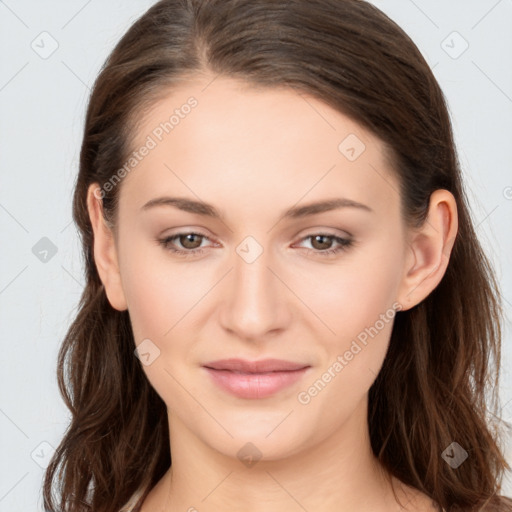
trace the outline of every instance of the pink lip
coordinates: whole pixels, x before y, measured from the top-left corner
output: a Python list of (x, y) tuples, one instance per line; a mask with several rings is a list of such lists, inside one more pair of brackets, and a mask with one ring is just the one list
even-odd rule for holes
[(226, 359), (205, 364), (204, 367), (218, 386), (236, 396), (250, 399), (267, 397), (297, 382), (304, 374), (310, 365), (275, 359), (270, 359), (258, 361), (247, 361), (239, 359)]

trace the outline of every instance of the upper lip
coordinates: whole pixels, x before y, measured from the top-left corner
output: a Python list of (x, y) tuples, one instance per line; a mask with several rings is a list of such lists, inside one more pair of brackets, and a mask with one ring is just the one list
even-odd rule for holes
[(203, 365), (204, 367), (217, 370), (228, 370), (246, 373), (260, 373), (280, 371), (290, 371), (302, 369), (308, 367), (306, 364), (277, 359), (269, 359), (254, 361), (230, 358), (210, 362)]

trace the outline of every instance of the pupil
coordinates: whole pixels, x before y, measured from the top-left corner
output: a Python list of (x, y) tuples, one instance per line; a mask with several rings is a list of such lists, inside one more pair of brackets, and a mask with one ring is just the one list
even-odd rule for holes
[[(198, 236), (200, 235), (194, 234), (187, 234), (189, 235), (185, 235), (186, 244), (182, 242), (185, 247), (191, 248), (195, 248), (194, 245), (193, 238)], [(193, 247), (188, 246), (189, 242), (192, 246)]]
[[(325, 246), (325, 244), (329, 245), (329, 237), (322, 235), (317, 235), (316, 237), (315, 235), (315, 240), (320, 240), (320, 245), (324, 245), (324, 247), (320, 247), (323, 248), (329, 248)], [(326, 240), (322, 243), (322, 239)]]

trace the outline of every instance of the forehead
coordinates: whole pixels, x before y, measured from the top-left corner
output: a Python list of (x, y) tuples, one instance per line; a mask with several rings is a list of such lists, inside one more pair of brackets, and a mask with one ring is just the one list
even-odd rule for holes
[(140, 155), (123, 182), (124, 196), (130, 198), (130, 204), (137, 206), (165, 191), (177, 195), (196, 196), (221, 205), (224, 198), (232, 202), (236, 197), (244, 208), (261, 208), (261, 198), (265, 199), (265, 207), (270, 209), (272, 204), (292, 204), (304, 197), (307, 201), (340, 194), (356, 201), (370, 201), (373, 205), (385, 207), (391, 199), (397, 201), (394, 177), (385, 160), (381, 141), (349, 118), (314, 97), (300, 93), (292, 88), (256, 88), (238, 80), (227, 78), (197, 78), (186, 81), (171, 89), (146, 110), (137, 127), (133, 148)]

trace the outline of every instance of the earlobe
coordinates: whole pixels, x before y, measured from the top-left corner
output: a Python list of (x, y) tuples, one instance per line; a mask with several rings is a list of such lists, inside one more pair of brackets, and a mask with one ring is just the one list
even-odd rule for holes
[(410, 239), (402, 283), (398, 300), (403, 306), (403, 311), (411, 308), (426, 298), (437, 286), (444, 276), (455, 240), (458, 228), (457, 205), (454, 197), (448, 190), (440, 189), (432, 193), (430, 198), (428, 215), (423, 225), (419, 228), (410, 233)]
[(120, 311), (127, 310), (127, 305), (122, 285), (114, 236), (111, 230), (107, 225), (104, 218), (102, 208), (102, 201), (99, 194), (99, 187), (97, 183), (89, 185), (87, 197), (87, 204), (90, 220), (94, 235), (93, 242), (93, 250), (95, 263), (101, 280), (105, 288), (106, 295), (112, 307)]

